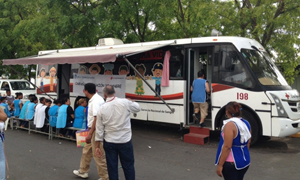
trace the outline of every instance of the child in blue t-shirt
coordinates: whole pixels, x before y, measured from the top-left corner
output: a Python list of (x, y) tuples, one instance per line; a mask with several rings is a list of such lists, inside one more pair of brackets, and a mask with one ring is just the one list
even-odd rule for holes
[(73, 127), (78, 128), (80, 128), (85, 129), (86, 127), (86, 110), (87, 102), (85, 98), (82, 98), (78, 100), (77, 104), (79, 105), (75, 110), (75, 117), (73, 125)]
[(23, 98), (23, 94), (21, 92), (17, 92), (16, 94), (16, 98), (13, 103), (14, 105), (14, 116), (17, 117), (18, 117), (21, 111), (23, 104), (21, 99)]
[(9, 108), (7, 103), (5, 103), (6, 101), (6, 97), (2, 96), (4, 97), (1, 97), (1, 102), (0, 107), (1, 105), (8, 118), (12, 117), (11, 116), (11, 113), (9, 112)]

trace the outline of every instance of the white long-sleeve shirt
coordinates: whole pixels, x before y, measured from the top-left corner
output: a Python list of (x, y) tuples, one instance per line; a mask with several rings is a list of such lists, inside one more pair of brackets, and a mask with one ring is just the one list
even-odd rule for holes
[(130, 113), (136, 113), (141, 110), (139, 104), (131, 101), (127, 99), (114, 97), (108, 97), (106, 103), (101, 106), (97, 114), (96, 130), (95, 141), (103, 141), (104, 138), (106, 142), (115, 143), (125, 143), (131, 140), (132, 135), (130, 117)]
[(101, 105), (104, 104), (104, 100), (101, 96), (96, 93), (95, 93), (89, 101), (88, 106), (88, 115), (87, 120), (88, 124), (87, 124), (89, 128), (91, 128), (93, 124), (94, 118), (96, 115), (97, 117), (97, 113), (100, 108)]

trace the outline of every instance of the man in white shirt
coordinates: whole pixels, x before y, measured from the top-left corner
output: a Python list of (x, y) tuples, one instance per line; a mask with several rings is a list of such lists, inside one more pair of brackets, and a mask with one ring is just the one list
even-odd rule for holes
[[(89, 133), (86, 139), (86, 143), (83, 148), (82, 153), (81, 161), (79, 170), (74, 170), (73, 173), (78, 176), (83, 178), (87, 178), (88, 176), (89, 166), (92, 158), (95, 151), (95, 132), (94, 134), (96, 124), (96, 120), (97, 112), (102, 105), (104, 104), (104, 100), (101, 96), (96, 93), (96, 88), (95, 84), (91, 83), (87, 83), (84, 87), (84, 91), (86, 96), (89, 100), (88, 105), (88, 116), (87, 118)], [(100, 178), (99, 180), (109, 180), (108, 175), (106, 161), (105, 156), (98, 158), (94, 156), (94, 158)], [(101, 148), (102, 153), (104, 153), (103, 145), (97, 145), (99, 146), (96, 146)]]
[[(134, 158), (132, 140), (131, 142), (132, 135), (130, 117), (130, 113), (136, 113), (140, 111), (140, 107), (139, 104), (130, 100), (122, 98), (118, 98), (114, 96), (115, 92), (113, 86), (107, 85), (104, 90), (104, 95), (106, 99), (106, 103), (101, 106), (97, 114), (96, 131), (96, 148), (95, 155), (99, 158), (106, 156), (107, 163), (107, 167), (110, 180), (118, 180), (118, 155), (125, 175), (126, 180), (135, 180)], [(105, 151), (105, 154), (103, 154), (101, 146), (103, 141), (103, 147)]]

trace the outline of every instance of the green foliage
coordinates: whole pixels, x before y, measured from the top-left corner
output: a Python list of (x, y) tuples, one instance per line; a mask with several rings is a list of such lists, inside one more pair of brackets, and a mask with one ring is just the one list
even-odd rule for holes
[[(276, 63), (280, 63), (284, 70), (284, 75), (291, 84), (298, 73), (295, 68), (299, 63), (299, 48), (295, 48), (295, 44), (300, 46), (299, 37), (300, 32), (299, 3), (294, 0), (242, 0), (167, 0), (37, 0), (33, 1), (27, 0), (0, 0), (0, 59), (11, 59), (34, 55), (39, 51), (49, 49), (95, 46), (99, 38), (112, 37), (121, 39), (126, 43), (183, 38), (203, 36), (209, 36), (212, 29), (218, 29), (224, 35), (248, 37), (255, 39), (263, 45), (271, 55), (276, 51)], [(4, 75), (13, 75), (10, 70), (1, 65), (0, 73)], [(22, 66), (15, 67), (26, 76), (29, 69)]]
[(272, 56), (272, 52), (277, 52), (277, 58), (275, 55), (276, 63), (280, 63), (284, 70), (284, 74), (290, 84), (293, 83), (295, 77), (298, 73), (295, 69), (298, 65), (300, 61), (298, 54), (300, 53), (298, 48), (296, 50), (295, 45), (300, 45), (299, 41), (300, 27), (299, 19), (300, 11), (300, 5), (298, 1), (292, 0), (286, 0), (282, 1), (274, 0), (267, 0), (263, 1), (259, 0), (246, 0), (242, 1), (233, 0), (229, 1), (221, 1), (217, 2), (217, 11), (221, 18), (221, 22), (223, 26), (223, 35), (228, 35), (248, 37), (255, 39), (262, 44)]
[[(53, 27), (56, 27), (51, 23), (51, 15), (48, 10), (45, 6), (46, 1), (42, 0), (31, 1), (27, 0), (5, 0), (7, 1), (0, 0), (0, 9), (4, 9), (0, 13), (0, 49), (1, 47), (0, 55), (0, 59), (11, 59), (23, 57), (37, 54), (39, 50), (44, 49), (50, 49), (55, 48), (59, 46), (57, 37)], [(8, 76), (11, 78), (26, 78), (29, 74), (31, 68), (23, 68), (23, 65), (17, 65), (13, 67), (22, 75), (15, 74), (11, 69), (6, 66), (0, 65), (0, 71), (1, 75)]]
[[(157, 30), (162, 33), (165, 38), (163, 39), (183, 38), (203, 36), (207, 36), (210, 35), (211, 30), (215, 28), (219, 29), (221, 27), (219, 23), (218, 17), (214, 10), (215, 4), (210, 0), (165, 0), (160, 7), (159, 12), (161, 12), (161, 18), (156, 21), (155, 24), (157, 26)], [(156, 35), (159, 36), (157, 32)]]

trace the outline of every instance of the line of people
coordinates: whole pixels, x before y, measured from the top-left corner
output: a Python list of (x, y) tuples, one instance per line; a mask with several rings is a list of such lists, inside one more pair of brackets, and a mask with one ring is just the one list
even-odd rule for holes
[[(49, 129), (48, 124), (53, 127), (59, 130), (59, 136), (66, 136), (70, 138), (75, 138), (75, 131), (66, 129), (66, 127), (73, 127), (82, 129), (86, 129), (86, 112), (87, 100), (84, 98), (82, 98), (77, 101), (78, 106), (74, 111), (70, 104), (70, 99), (67, 97), (61, 99), (63, 100), (53, 100), (54, 105), (52, 107), (52, 100), (42, 97), (38, 99), (36, 95), (30, 93), (28, 100), (23, 104), (22, 100), (24, 95), (21, 93), (16, 93), (16, 99), (11, 95), (9, 89), (6, 92), (8, 96), (4, 96), (0, 97), (1, 105), (8, 118), (13, 117), (26, 120), (33, 121), (35, 127), (44, 132), (48, 133)], [(22, 127), (28, 127), (28, 121), (22, 121), (20, 125)]]
[[(131, 100), (114, 97), (115, 91), (113, 87), (109, 85), (104, 88), (104, 97), (106, 101), (96, 92), (96, 85), (92, 83), (87, 83), (84, 88), (86, 98), (79, 99), (77, 102), (78, 106), (74, 112), (70, 104), (70, 100), (67, 96), (61, 100), (55, 100), (53, 106), (51, 106), (52, 100), (42, 97), (38, 100), (35, 95), (30, 95), (28, 100), (20, 106), (18, 117), (19, 119), (32, 120), (37, 128), (45, 131), (49, 128), (45, 128), (48, 119), (49, 125), (59, 130), (61, 136), (69, 135), (74, 136), (75, 131), (69, 131), (64, 127), (72, 127), (88, 129), (89, 133), (86, 139), (86, 143), (82, 151), (82, 155), (80, 165), (78, 170), (74, 170), (73, 173), (78, 176), (83, 178), (87, 178), (91, 160), (94, 156), (100, 178), (99, 180), (118, 180), (118, 156), (125, 174), (126, 180), (135, 180), (134, 158), (133, 147), (131, 140), (132, 136), (130, 118), (130, 113), (136, 113), (140, 111), (139, 104)], [(28, 126), (28, 121), (23, 121), (21, 125), (23, 127)], [(22, 97), (17, 98), (22, 100)], [(89, 100), (87, 104), (87, 97)]]

